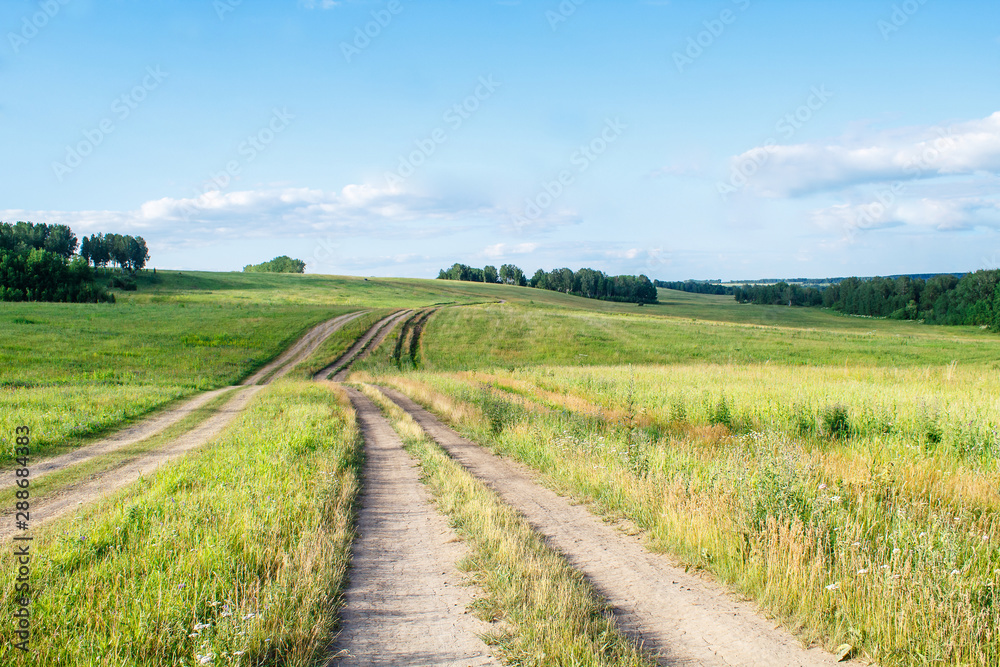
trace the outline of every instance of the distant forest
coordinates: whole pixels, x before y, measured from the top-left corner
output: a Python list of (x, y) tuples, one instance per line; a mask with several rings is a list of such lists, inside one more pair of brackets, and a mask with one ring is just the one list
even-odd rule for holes
[(664, 288), (693, 293), (721, 295), (734, 295), (734, 286), (726, 286), (716, 283), (704, 281), (686, 280), (688, 281), (667, 281), (655, 280), (654, 285), (658, 288)]
[(822, 306), (850, 315), (924, 321), (935, 324), (985, 326), (1000, 332), (1000, 270), (981, 270), (965, 274), (960, 278), (953, 274), (942, 274), (927, 278), (906, 276), (883, 278), (847, 278), (822, 290), (782, 282), (765, 285), (747, 285), (734, 288), (734, 296), (737, 302), (774, 305)]
[(656, 286), (644, 275), (635, 276), (629, 275), (610, 276), (598, 270), (583, 268), (577, 271), (566, 268), (557, 269), (547, 272), (539, 268), (531, 278), (527, 279), (521, 269), (511, 264), (504, 264), (499, 269), (490, 265), (480, 269), (457, 263), (450, 268), (440, 270), (438, 279), (517, 285), (562, 292), (578, 296), (603, 300), (644, 304), (657, 302)]
[(257, 265), (245, 265), (242, 272), (257, 273), (304, 273), (305, 263), (301, 260), (292, 258), (286, 255), (283, 255)]
[[(95, 268), (116, 264), (122, 273), (132, 273), (144, 267), (149, 255), (145, 241), (140, 237), (114, 234), (86, 236), (81, 244), (68, 226), (19, 222), (0, 224), (0, 301), (99, 302), (113, 302), (115, 297), (95, 281)], [(128, 276), (120, 277), (115, 276), (115, 286), (134, 290), (134, 282)]]

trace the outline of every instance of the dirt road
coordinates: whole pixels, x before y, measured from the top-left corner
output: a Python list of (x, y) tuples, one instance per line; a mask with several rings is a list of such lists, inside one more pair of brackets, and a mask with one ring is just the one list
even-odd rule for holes
[(362, 315), (368, 311), (359, 311), (338, 317), (320, 324), (309, 331), (286, 351), (273, 361), (266, 365), (244, 381), (242, 385), (250, 385), (259, 384), (266, 379), (269, 382), (279, 378), (291, 370), (295, 365), (309, 356), (332, 334), (350, 321)]
[[(31, 511), (32, 524), (36, 526), (75, 510), (81, 505), (94, 501), (154, 472), (164, 464), (206, 443), (217, 436), (244, 408), (262, 386), (242, 387), (215, 414), (161, 448), (147, 452), (119, 466), (99, 472), (85, 481), (46, 495), (33, 501)], [(15, 533), (14, 523), (6, 517), (0, 523), (0, 540)]]
[(465, 611), (472, 597), (455, 566), (465, 551), (445, 518), (436, 511), (419, 477), (417, 465), (404, 450), (397, 434), (375, 405), (360, 392), (347, 387), (365, 443), (364, 483), (346, 599), (341, 615), (343, 630), (336, 643), (330, 665), (452, 666), (457, 667), (499, 665), (477, 634), (488, 631), (488, 626)]
[(703, 580), (671, 564), (666, 557), (646, 551), (640, 540), (618, 531), (580, 505), (574, 504), (535, 481), (537, 475), (526, 467), (499, 457), (463, 438), (401, 392), (386, 388), (380, 388), (460, 463), (495, 490), (504, 501), (522, 513), (541, 534), (593, 583), (614, 609), (624, 631), (644, 642), (645, 647), (656, 653), (662, 665), (819, 667), (838, 664), (833, 656), (820, 648), (805, 650), (793, 636), (758, 614), (751, 604), (738, 601)]
[[(312, 328), (284, 353), (242, 383), (240, 388), (225, 388), (205, 393), (181, 405), (78, 450), (36, 463), (32, 468), (33, 479), (70, 467), (139, 442), (160, 433), (224, 391), (234, 390), (234, 394), (216, 413), (195, 427), (162, 446), (119, 464), (96, 473), (83, 482), (73, 484), (32, 500), (31, 516), (33, 525), (38, 525), (72, 511), (81, 505), (93, 501), (151, 473), (168, 461), (206, 443), (217, 436), (246, 406), (260, 387), (279, 378), (314, 351), (328, 337), (346, 323), (367, 311), (361, 311), (334, 318)], [(0, 515), (0, 539), (14, 532), (10, 510)], [(11, 474), (11, 486), (15, 480)]]
[[(312, 379), (317, 380), (323, 380), (327, 379), (336, 372), (333, 380), (339, 382), (344, 380), (351, 364), (364, 353), (376, 346), (399, 320), (412, 311), (404, 310), (392, 314), (384, 318), (375, 324), (342, 355), (333, 363), (316, 373)], [(384, 334), (369, 348), (369, 344), (384, 330)]]

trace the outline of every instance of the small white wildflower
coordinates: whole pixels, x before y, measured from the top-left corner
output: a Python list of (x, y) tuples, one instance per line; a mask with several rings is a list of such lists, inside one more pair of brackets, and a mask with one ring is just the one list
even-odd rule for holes
[(864, 568), (862, 569), (857, 570), (857, 574), (860, 575), (866, 574), (870, 571), (869, 570)]
[(988, 541), (989, 539), (989, 535), (984, 534), (982, 537), (983, 542), (984, 541)]
[(199, 663), (203, 665), (212, 663), (214, 659), (214, 654), (210, 654), (204, 655), (196, 654), (196, 658), (198, 659)]
[(824, 490), (827, 488), (828, 488), (826, 484), (824, 483), (825, 484), (820, 484), (818, 488), (820, 489), (818, 490)]
[(927, 533), (925, 532), (921, 532), (919, 535), (920, 539), (921, 538), (925, 537)]
[(956, 569), (953, 569), (950, 574), (953, 575), (959, 575), (960, 573), (960, 571)]
[(892, 552), (893, 554), (897, 554), (900, 553), (901, 550), (898, 548), (894, 548)]
[(889, 569), (890, 566), (886, 564), (880, 565), (881, 569)]
[(199, 637), (199, 633), (195, 632), (188, 634), (189, 639), (190, 638), (194, 638)]
[(825, 589), (829, 591), (837, 590), (839, 587), (839, 582), (837, 582), (826, 586)]
[(857, 547), (860, 546), (860, 542), (859, 541), (855, 541), (854, 543), (853, 541), (853, 546)]

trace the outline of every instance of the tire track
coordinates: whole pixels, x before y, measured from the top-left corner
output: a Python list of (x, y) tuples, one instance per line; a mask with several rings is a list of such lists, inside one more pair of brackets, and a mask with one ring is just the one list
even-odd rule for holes
[(341, 613), (342, 632), (334, 645), (335, 656), (326, 664), (417, 666), (433, 665), (458, 667), (499, 665), (478, 635), (489, 629), (486, 625), (465, 612), (472, 596), (454, 565), (465, 551), (448, 522), (433, 506), (429, 494), (419, 479), (418, 466), (404, 450), (401, 440), (377, 407), (365, 396), (353, 388), (345, 387), (354, 407), (365, 444), (364, 480), (345, 605)]
[(367, 351), (368, 346), (384, 327), (388, 330), (401, 318), (411, 311), (405, 310), (393, 313), (377, 322), (342, 355), (336, 361), (319, 371), (313, 376), (313, 380), (325, 380), (335, 373), (333, 380), (339, 382), (346, 378), (346, 374), (350, 366), (362, 353)]
[[(154, 471), (168, 461), (204, 444), (217, 436), (246, 406), (259, 389), (288, 373), (294, 366), (314, 351), (329, 336), (348, 322), (367, 311), (362, 311), (339, 316), (313, 327), (284, 353), (242, 383), (231, 398), (214, 414), (163, 446), (98, 472), (83, 482), (70, 484), (32, 502), (32, 524), (36, 526), (62, 515), (125, 486)], [(126, 429), (85, 448), (32, 465), (32, 479), (73, 466), (144, 440), (161, 432), (216, 396), (234, 388), (223, 388), (202, 395), (151, 420)], [(14, 533), (9, 521), (1, 521), (0, 538)], [(6, 520), (12, 516), (12, 512), (3, 511), (0, 516)]]
[(408, 414), (437, 442), (464, 467), (498, 493), (504, 501), (522, 513), (537, 531), (594, 585), (614, 609), (624, 631), (641, 640), (656, 655), (661, 665), (729, 666), (733, 665), (826, 667), (837, 664), (836, 658), (820, 648), (806, 649), (786, 631), (760, 616), (750, 603), (741, 602), (670, 563), (665, 557), (646, 550), (639, 539), (621, 533), (585, 509), (535, 482), (536, 475), (524, 466), (498, 457), (462, 437), (399, 391), (378, 387)]
[(369, 311), (358, 311), (329, 320), (311, 329), (291, 347), (273, 361), (266, 365), (240, 384), (245, 385), (261, 384), (265, 379), (267, 383), (283, 376), (296, 364), (310, 355), (331, 335), (345, 324)]

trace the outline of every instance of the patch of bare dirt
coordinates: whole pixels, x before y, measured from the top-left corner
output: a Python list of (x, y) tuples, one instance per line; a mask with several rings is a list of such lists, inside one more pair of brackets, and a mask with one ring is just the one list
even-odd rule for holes
[(420, 481), (417, 465), (404, 450), (400, 438), (375, 405), (360, 392), (347, 387), (365, 443), (364, 481), (345, 606), (341, 612), (342, 632), (337, 639), (329, 665), (451, 666), (456, 667), (499, 665), (478, 635), (490, 628), (465, 611), (473, 596), (454, 565), (465, 552), (445, 518), (434, 509), (428, 492)]

